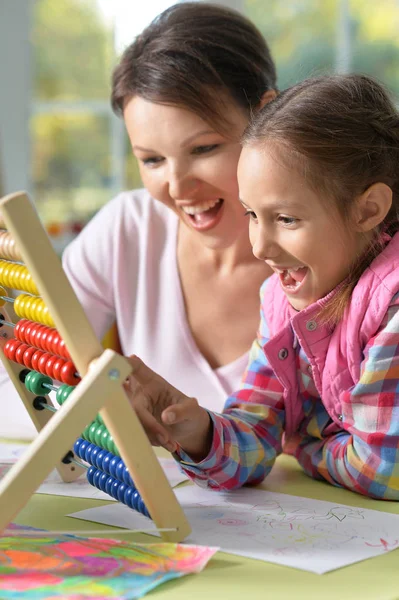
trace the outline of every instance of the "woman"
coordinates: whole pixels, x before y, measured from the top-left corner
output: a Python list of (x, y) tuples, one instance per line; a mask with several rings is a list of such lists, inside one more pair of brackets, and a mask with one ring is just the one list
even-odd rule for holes
[(160, 14), (126, 50), (113, 74), (112, 107), (123, 116), (145, 189), (122, 193), (104, 207), (66, 250), (63, 260), (64, 268), (97, 334), (101, 338), (115, 320), (124, 355), (137, 354), (152, 368), (185, 393), (196, 396), (202, 406), (221, 411), (226, 396), (237, 388), (248, 359), (248, 352), (259, 322), (259, 288), (270, 273), (269, 268), (254, 258), (249, 241), (247, 220), (239, 200), (236, 172), (240, 150), (240, 139), (251, 113), (275, 96), (275, 69), (268, 47), (258, 30), (238, 12), (204, 2), (178, 3)]

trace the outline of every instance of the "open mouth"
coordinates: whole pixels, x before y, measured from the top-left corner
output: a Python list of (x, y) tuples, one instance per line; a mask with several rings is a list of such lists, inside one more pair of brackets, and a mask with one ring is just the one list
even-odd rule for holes
[(281, 284), (284, 290), (290, 293), (294, 293), (298, 291), (303, 285), (307, 275), (308, 271), (308, 267), (296, 267), (298, 268), (291, 269), (279, 270), (278, 272), (280, 279)]
[(192, 206), (188, 206), (182, 207), (183, 212), (185, 213), (193, 226), (197, 229), (202, 229), (200, 230), (208, 229), (216, 225), (221, 215), (221, 211), (224, 201), (221, 197), (213, 201)]

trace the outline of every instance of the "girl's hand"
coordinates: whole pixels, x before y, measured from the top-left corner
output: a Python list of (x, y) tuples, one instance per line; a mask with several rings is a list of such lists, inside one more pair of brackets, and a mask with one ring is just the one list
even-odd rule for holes
[(212, 424), (208, 412), (200, 406), (195, 398), (190, 398), (179, 391), (143, 363), (138, 357), (133, 355), (127, 358), (131, 365), (133, 370), (124, 386), (132, 405), (153, 446), (161, 446), (172, 452), (177, 450), (178, 445), (194, 460), (198, 462), (206, 457), (210, 449), (212, 438)]

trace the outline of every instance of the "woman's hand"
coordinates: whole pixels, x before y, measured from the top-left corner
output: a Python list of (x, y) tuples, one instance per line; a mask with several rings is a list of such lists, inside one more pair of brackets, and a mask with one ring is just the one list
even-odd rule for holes
[(162, 446), (171, 452), (176, 451), (178, 445), (194, 460), (199, 463), (209, 452), (212, 440), (212, 423), (208, 413), (205, 409), (199, 406), (197, 400), (183, 394), (149, 368), (136, 356), (126, 357), (132, 367), (132, 372), (125, 384), (125, 390), (153, 446)]

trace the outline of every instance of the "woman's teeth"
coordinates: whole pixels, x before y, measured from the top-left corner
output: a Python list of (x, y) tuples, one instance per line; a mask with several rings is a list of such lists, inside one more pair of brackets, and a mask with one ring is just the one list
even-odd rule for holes
[(193, 215), (208, 211), (209, 210), (214, 207), (221, 202), (221, 199), (216, 199), (218, 200), (214, 200), (193, 206), (183, 206), (182, 209), (186, 214)]

